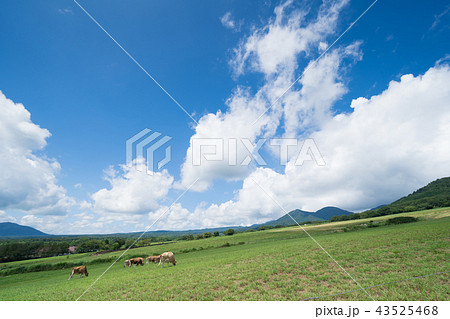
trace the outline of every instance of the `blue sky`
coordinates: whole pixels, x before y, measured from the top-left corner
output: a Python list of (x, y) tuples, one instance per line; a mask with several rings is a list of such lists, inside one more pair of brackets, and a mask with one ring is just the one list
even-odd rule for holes
[[(5, 184), (0, 199), (0, 218), (33, 226), (52, 233), (82, 233), (143, 230), (190, 184), (190, 175), (208, 176), (202, 186), (188, 191), (165, 219), (154, 227), (175, 229), (256, 223), (279, 217), (284, 213), (281, 208), (260, 199), (261, 207), (252, 204), (261, 196), (246, 192), (251, 181), (272, 181), (261, 186), (277, 197), (287, 209), (298, 208), (314, 210), (327, 205), (335, 205), (355, 211), (366, 209), (395, 199), (438, 177), (448, 176), (448, 152), (427, 158), (431, 149), (446, 148), (446, 129), (439, 130), (426, 141), (408, 144), (403, 131), (390, 138), (385, 134), (390, 127), (379, 126), (379, 144), (373, 146), (381, 158), (367, 159), (365, 149), (352, 149), (358, 142), (345, 142), (352, 160), (339, 165), (334, 146), (316, 143), (330, 165), (318, 172), (306, 165), (293, 176), (277, 163), (277, 158), (267, 147), (262, 151), (268, 159), (269, 167), (239, 171), (222, 166), (202, 168), (198, 171), (186, 164), (192, 138), (199, 137), (225, 137), (241, 132), (238, 123), (233, 133), (234, 121), (239, 122), (239, 114), (245, 115), (255, 97), (266, 90), (280, 90), (293, 80), (370, 5), (372, 1), (339, 1), (329, 3), (320, 1), (294, 1), (290, 3), (275, 1), (169, 1), (78, 1), (83, 6), (201, 125), (195, 123), (72, 1), (16, 1), (3, 3), (0, 12), (0, 91), (11, 101), (22, 104), (31, 115), (31, 123), (47, 130), (52, 136), (43, 136), (36, 142), (40, 147), (31, 147), (12, 126), (22, 127), (13, 120), (2, 122), (5, 159), (13, 147), (7, 138), (21, 144), (21, 159), (45, 160), (46, 174), (38, 167), (30, 173), (36, 178), (29, 182), (25, 174), (7, 163), (20, 163), (11, 157), (1, 169)], [(336, 127), (334, 115), (343, 114), (348, 128), (355, 124), (353, 135), (347, 132), (342, 136), (359, 136), (356, 116), (352, 101), (364, 98), (382, 123), (392, 122), (413, 131), (417, 118), (390, 115), (379, 100), (385, 99), (400, 111), (406, 102), (396, 101), (404, 94), (389, 86), (390, 81), (396, 81), (407, 91), (412, 82), (401, 80), (404, 75), (411, 74), (419, 87), (435, 87), (436, 93), (416, 87), (418, 106), (410, 106), (416, 110), (446, 118), (448, 84), (441, 84), (447, 74), (446, 58), (449, 52), (450, 16), (447, 1), (389, 1), (380, 0), (342, 37), (324, 57), (329, 64), (310, 69), (313, 93), (309, 95), (301, 91), (307, 80), (292, 87), (292, 103), (302, 106), (290, 115), (285, 105), (273, 110), (260, 128), (242, 135), (255, 141), (259, 137), (294, 137), (341, 142), (332, 132)], [(171, 137), (172, 161), (165, 167), (167, 175), (154, 178), (129, 177), (119, 166), (125, 163), (125, 141), (145, 127)], [(39, 187), (58, 187), (41, 207), (33, 198), (42, 198)], [(239, 87), (249, 93), (234, 111), (230, 111), (230, 101), (237, 101)], [(441, 97), (442, 106), (424, 105), (419, 99), (429, 100), (426, 94)], [(292, 192), (292, 198), (283, 198), (286, 191), (281, 185), (310, 185)], [(358, 164), (368, 168), (360, 179), (348, 182), (351, 171), (358, 172)], [(136, 188), (161, 190), (161, 194), (135, 195)], [(111, 165), (115, 170), (115, 184), (105, 180), (105, 172)], [(21, 185), (20, 196), (12, 196), (7, 185)], [(324, 25), (312, 26), (322, 11)], [(365, 183), (368, 177), (380, 178), (379, 183)], [(113, 203), (118, 193), (125, 197), (123, 202)], [(59, 163), (60, 169), (47, 168), (47, 163)], [(279, 34), (287, 35), (287, 41), (276, 42)], [(285, 121), (299, 116), (299, 120), (292, 125)], [(334, 4), (337, 12), (333, 17), (329, 13)], [(430, 116), (430, 126), (439, 128)], [(369, 167), (363, 161), (380, 163)], [(402, 164), (409, 153), (410, 164)], [(63, 204), (50, 203), (64, 198)], [(392, 140), (402, 144), (394, 148)], [(126, 207), (131, 202), (139, 208)]]

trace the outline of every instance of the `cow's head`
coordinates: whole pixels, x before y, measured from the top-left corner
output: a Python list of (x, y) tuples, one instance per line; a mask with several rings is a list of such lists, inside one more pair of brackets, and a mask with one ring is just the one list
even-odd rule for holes
[(173, 266), (176, 266), (176, 260), (173, 261)]
[(85, 273), (86, 277), (88, 277), (88, 274), (89, 276), (87, 269)]

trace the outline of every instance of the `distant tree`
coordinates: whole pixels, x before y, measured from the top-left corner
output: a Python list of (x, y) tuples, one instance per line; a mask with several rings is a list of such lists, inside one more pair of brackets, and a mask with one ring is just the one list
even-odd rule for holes
[(211, 232), (206, 232), (203, 234), (204, 238), (208, 238), (212, 237), (212, 236)]
[(274, 228), (275, 227), (268, 225), (264, 225), (266, 226), (262, 226), (258, 227), (257, 231), (258, 230), (259, 231), (266, 230)]
[(220, 236), (220, 233), (218, 231), (214, 231), (213, 236), (216, 237)]
[(131, 246), (135, 241), (135, 239), (133, 238), (129, 238), (123, 241), (125, 242), (121, 245), (124, 246), (127, 248)]
[(185, 235), (181, 236), (181, 240), (192, 240), (196, 239), (194, 237), (194, 235), (190, 234), (189, 235)]
[(195, 237), (195, 239), (199, 240), (197, 239), (203, 239), (204, 238), (203, 234), (197, 234)]
[(115, 241), (120, 244), (120, 247), (124, 245), (125, 243), (125, 239), (123, 238), (117, 238)]
[(229, 229), (223, 232), (225, 234), (223, 235), (229, 236), (233, 235), (235, 232), (235, 230), (233, 229)]
[(121, 246), (120, 243), (118, 243), (117, 241), (115, 242), (110, 245), (110, 249), (112, 250), (116, 250), (120, 249)]

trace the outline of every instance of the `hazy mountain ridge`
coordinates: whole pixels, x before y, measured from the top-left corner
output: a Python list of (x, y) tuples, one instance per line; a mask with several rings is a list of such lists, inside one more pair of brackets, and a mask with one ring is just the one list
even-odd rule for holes
[[(440, 207), (446, 207), (450, 206), (450, 177), (445, 177), (436, 180), (406, 196), (388, 205), (381, 205), (371, 210), (357, 214), (352, 217), (359, 217), (364, 218), (410, 211), (429, 209)], [(322, 208), (315, 212), (304, 211), (297, 209), (290, 212), (275, 220), (269, 221), (265, 223), (248, 226), (231, 226), (177, 231), (161, 230), (148, 232), (145, 237), (152, 236), (171, 236), (175, 237), (184, 235), (218, 231), (221, 232), (227, 229), (232, 228), (238, 231), (242, 231), (250, 229), (256, 229), (262, 226), (275, 226), (279, 225), (284, 226), (299, 224), (311, 221), (325, 221), (330, 219), (336, 216), (342, 216), (344, 221), (346, 215), (347, 216), (354, 213), (332, 206), (328, 206)], [(0, 223), (0, 237), (38, 237), (53, 236), (40, 231), (28, 226), (24, 226), (9, 222)], [(141, 232), (128, 233), (79, 235), (57, 235), (60, 236), (68, 236), (79, 237), (83, 236), (90, 237), (116, 236), (131, 237), (141, 234)]]
[(279, 225), (286, 226), (298, 224), (310, 221), (323, 221), (328, 220), (332, 217), (338, 215), (348, 215), (353, 213), (339, 208), (331, 206), (327, 206), (315, 212), (311, 212), (303, 211), (299, 209), (294, 210), (275, 220), (264, 223), (258, 226), (275, 226)]
[(3, 222), (1, 223), (0, 224), (0, 237), (36, 237), (51, 236), (34, 228), (29, 226), (25, 226), (10, 222)]
[[(146, 233), (145, 237), (152, 236), (173, 236), (173, 237), (200, 233), (217, 231), (222, 232), (228, 229), (232, 228), (236, 231), (242, 231), (250, 229), (256, 229), (262, 226), (275, 226), (279, 225), (284, 226), (294, 225), (296, 224), (287, 214), (277, 219), (261, 224), (256, 224), (249, 226), (231, 226), (185, 230), (176, 231), (162, 230), (150, 231)], [(47, 234), (28, 226), (22, 226), (18, 224), (9, 222), (5, 223), (0, 223), (0, 237), (33, 237), (56, 236), (90, 237), (120, 236), (125, 237), (132, 237), (142, 234), (140, 232), (105, 234), (71, 235), (51, 235)], [(336, 207), (325, 207), (315, 212), (308, 212), (297, 209), (288, 213), (299, 223), (303, 223), (309, 221), (320, 221), (329, 220), (332, 216), (337, 215), (350, 214), (352, 213)]]

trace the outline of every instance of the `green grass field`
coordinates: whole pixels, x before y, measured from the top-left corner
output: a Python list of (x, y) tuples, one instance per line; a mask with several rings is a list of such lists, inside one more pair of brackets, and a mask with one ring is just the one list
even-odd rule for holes
[[(180, 241), (164, 245), (132, 249), (116, 264), (86, 293), (81, 300), (299, 300), (359, 289), (358, 285), (353, 281), (298, 227), (283, 228), (190, 241)], [(432, 210), (312, 226), (304, 227), (363, 287), (386, 284), (367, 290), (376, 300), (449, 300), (450, 290), (449, 283), (450, 273), (391, 283), (413, 277), (449, 271), (449, 251), (450, 207)], [(75, 277), (69, 282), (70, 269), (54, 270), (10, 275), (0, 278), (0, 300), (75, 300), (112, 264), (104, 262), (88, 265), (89, 277), (83, 278)], [(177, 260), (177, 266), (162, 269), (155, 264), (123, 269), (123, 260), (129, 256), (145, 256), (161, 253), (165, 251), (173, 251)], [(56, 257), (0, 264), (0, 270), (33, 263), (77, 262), (81, 265), (94, 259), (118, 257), (121, 252), (112, 252), (101, 255), (85, 254)], [(414, 223), (357, 229), (355, 226), (367, 223), (371, 220), (376, 222), (399, 216), (419, 216), (419, 221)], [(371, 300), (363, 290), (324, 298), (318, 300)]]

